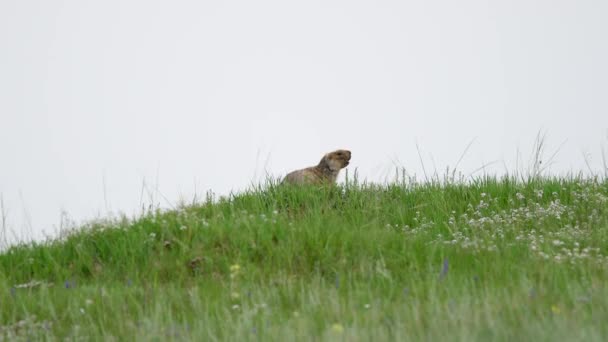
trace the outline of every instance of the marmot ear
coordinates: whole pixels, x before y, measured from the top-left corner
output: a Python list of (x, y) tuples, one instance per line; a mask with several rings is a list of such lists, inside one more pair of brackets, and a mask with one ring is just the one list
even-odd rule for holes
[(326, 163), (328, 162), (326, 162), (328, 155), (329, 154), (325, 154), (322, 158), (319, 163), (321, 164)]

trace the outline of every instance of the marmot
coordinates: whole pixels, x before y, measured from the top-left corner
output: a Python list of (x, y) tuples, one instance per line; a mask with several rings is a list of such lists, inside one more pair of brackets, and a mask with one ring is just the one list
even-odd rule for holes
[(351, 158), (351, 152), (347, 150), (338, 150), (325, 154), (318, 165), (290, 172), (285, 177), (281, 183), (300, 184), (333, 184), (335, 183), (340, 170), (348, 165)]

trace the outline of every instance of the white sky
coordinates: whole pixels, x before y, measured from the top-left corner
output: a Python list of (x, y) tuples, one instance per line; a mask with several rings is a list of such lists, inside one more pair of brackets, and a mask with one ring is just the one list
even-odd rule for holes
[[(601, 148), (608, 146), (608, 0), (412, 1), (170, 1), (0, 0), (0, 187), (9, 228), (19, 236), (39, 238), (56, 230), (62, 209), (77, 221), (118, 212), (133, 213), (139, 206), (143, 181), (172, 202), (211, 190), (219, 194), (245, 188), (265, 171), (277, 177), (292, 169), (316, 164), (323, 153), (342, 147), (354, 152), (350, 170), (357, 168), (361, 177), (377, 182), (393, 176), (395, 165), (404, 166), (411, 175), (422, 173), (416, 145), (420, 146), (426, 168), (442, 173), (446, 165), (454, 166), (470, 140), (476, 139), (459, 167), (465, 174), (495, 160), (488, 173), (515, 169), (517, 150), (526, 162), (539, 129), (547, 133), (548, 154), (564, 143), (554, 161), (552, 173), (586, 170), (585, 153), (593, 170), (602, 170)], [(167, 202), (156, 195), (157, 201), (166, 208)]]

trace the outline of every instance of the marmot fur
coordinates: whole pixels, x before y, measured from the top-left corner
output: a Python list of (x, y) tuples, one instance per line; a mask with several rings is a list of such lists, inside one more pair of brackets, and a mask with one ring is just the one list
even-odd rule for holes
[(347, 150), (338, 150), (325, 154), (318, 165), (290, 172), (285, 177), (281, 183), (298, 184), (333, 184), (335, 183), (340, 170), (348, 165), (351, 158), (351, 152)]

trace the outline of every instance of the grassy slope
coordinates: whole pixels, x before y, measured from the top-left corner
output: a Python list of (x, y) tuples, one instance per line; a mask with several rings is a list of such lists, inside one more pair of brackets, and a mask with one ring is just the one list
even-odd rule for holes
[(0, 336), (11, 340), (17, 337), (150, 339), (247, 340), (327, 339), (332, 340), (518, 340), (605, 340), (608, 335), (608, 286), (606, 282), (608, 259), (608, 182), (549, 179), (521, 183), (508, 179), (486, 179), (466, 184), (406, 184), (387, 186), (351, 186), (329, 189), (268, 187), (175, 211), (150, 213), (138, 220), (92, 224), (58, 242), (14, 247), (0, 256)]

